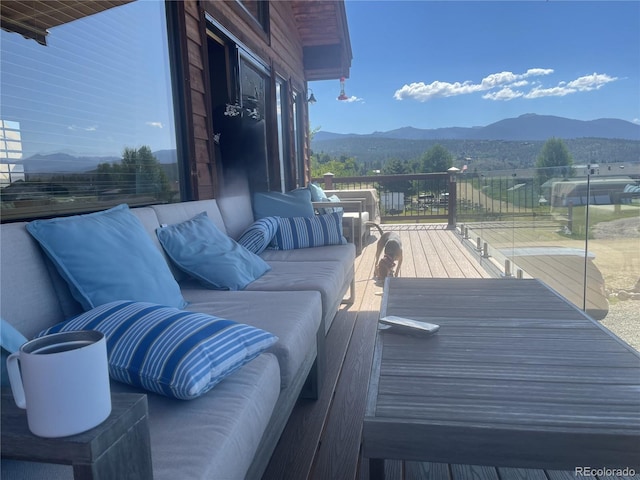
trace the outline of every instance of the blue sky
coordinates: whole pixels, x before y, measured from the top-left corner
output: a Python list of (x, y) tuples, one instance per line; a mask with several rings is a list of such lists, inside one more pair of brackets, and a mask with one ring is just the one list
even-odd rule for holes
[[(15, 33), (1, 31), (2, 52), (0, 63), (1, 120), (10, 121), (19, 126), (23, 159), (32, 155), (63, 152), (75, 155), (119, 156), (124, 147), (137, 148), (147, 144), (153, 151), (176, 148), (169, 74), (164, 6), (158, 1), (142, 1), (121, 6), (66, 24), (51, 28), (46, 47)], [(146, 22), (147, 28), (140, 28), (141, 22)]]
[(583, 120), (614, 117), (640, 124), (640, 1), (495, 1), (399, 1), (345, 0), (353, 54), (350, 76), (344, 84), (349, 101), (337, 101), (341, 86), (337, 80), (308, 83), (318, 101), (309, 107), (311, 128), (340, 133), (368, 133), (404, 127), (429, 128), (481, 126), (527, 113), (560, 116)]

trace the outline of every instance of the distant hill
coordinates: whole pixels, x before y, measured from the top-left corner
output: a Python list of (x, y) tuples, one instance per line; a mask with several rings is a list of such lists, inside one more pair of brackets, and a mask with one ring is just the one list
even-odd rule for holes
[[(23, 164), (25, 173), (85, 173), (96, 169), (99, 164), (104, 163), (113, 163), (121, 161), (123, 157), (109, 156), (78, 156), (68, 153), (60, 152), (62, 153), (41, 154), (37, 154), (27, 158), (15, 161), (16, 164)], [(153, 153), (159, 163), (164, 165), (177, 163), (177, 158), (176, 149), (171, 150), (160, 150)]]
[(640, 125), (618, 119), (601, 119), (585, 121), (547, 115), (525, 114), (515, 118), (509, 118), (481, 127), (455, 127), (432, 129), (420, 129), (412, 127), (406, 127), (384, 132), (376, 132), (364, 135), (352, 134), (342, 134), (320, 131), (315, 134), (314, 141), (320, 141), (359, 137), (404, 139), (409, 140), (437, 140), (446, 139), (469, 140), (544, 141), (552, 137), (565, 139), (586, 138), (600, 138), (634, 140), (640, 141)]
[(96, 168), (98, 164), (108, 162), (110, 163), (119, 161), (120, 158), (113, 156), (77, 156), (66, 153), (54, 153), (50, 154), (37, 154), (24, 159), (15, 161), (16, 164), (23, 164), (25, 173), (81, 173), (90, 171)]
[(434, 145), (439, 144), (451, 152), (459, 166), (467, 164), (469, 169), (489, 170), (532, 167), (545, 141), (552, 137), (562, 138), (576, 163), (591, 163), (640, 162), (640, 125), (616, 119), (602, 119), (590, 121), (573, 120), (559, 117), (528, 114), (515, 118), (507, 119), (482, 127), (463, 128), (457, 127), (426, 130), (409, 127), (363, 135), (353, 134), (339, 134), (321, 131), (316, 133), (311, 144), (313, 152), (339, 158), (343, 156), (352, 157), (369, 168), (381, 168), (390, 158), (405, 161), (417, 159)]

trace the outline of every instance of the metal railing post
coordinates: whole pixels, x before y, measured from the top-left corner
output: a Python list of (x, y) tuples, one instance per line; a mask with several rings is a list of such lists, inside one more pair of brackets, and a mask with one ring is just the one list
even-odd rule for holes
[(457, 167), (452, 167), (447, 170), (449, 174), (449, 184), (448, 207), (448, 229), (456, 229), (456, 219), (457, 197), (457, 191), (456, 174), (460, 171)]

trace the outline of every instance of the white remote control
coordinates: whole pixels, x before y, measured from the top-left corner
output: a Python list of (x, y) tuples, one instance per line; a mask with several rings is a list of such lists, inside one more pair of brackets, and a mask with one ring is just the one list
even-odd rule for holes
[(400, 331), (404, 331), (407, 333), (414, 333), (433, 334), (439, 330), (440, 326), (436, 324), (414, 320), (403, 317), (393, 316), (386, 316), (381, 318), (380, 317), (380, 322), (386, 326), (393, 327), (394, 330)]

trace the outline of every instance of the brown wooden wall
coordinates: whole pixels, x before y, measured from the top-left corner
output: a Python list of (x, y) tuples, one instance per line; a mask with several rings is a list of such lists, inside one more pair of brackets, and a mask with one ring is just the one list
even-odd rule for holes
[[(265, 33), (249, 14), (235, 1), (205, 0), (185, 0), (178, 10), (179, 19), (178, 23), (184, 30), (181, 34), (183, 55), (185, 116), (187, 121), (186, 134), (189, 138), (189, 161), (191, 176), (190, 180), (194, 199), (215, 198), (218, 189), (217, 182), (221, 179), (213, 147), (211, 103), (206, 87), (209, 83), (208, 73), (205, 11), (233, 35), (250, 51), (271, 67), (272, 79), (272, 98), (271, 105), (275, 105), (275, 82), (276, 74), (286, 79), (290, 87), (295, 89), (304, 97), (306, 93), (306, 83), (304, 75), (303, 52), (290, 2), (274, 1), (269, 3), (269, 32)], [(271, 167), (271, 174), (279, 176), (279, 166), (277, 150), (277, 129), (275, 123), (275, 113), (268, 115), (269, 123), (267, 127), (269, 160)], [(304, 137), (303, 148), (308, 171), (308, 129), (307, 102), (303, 101), (300, 113)], [(289, 150), (293, 156), (293, 141)]]

